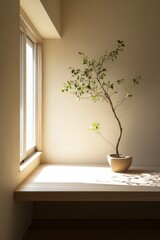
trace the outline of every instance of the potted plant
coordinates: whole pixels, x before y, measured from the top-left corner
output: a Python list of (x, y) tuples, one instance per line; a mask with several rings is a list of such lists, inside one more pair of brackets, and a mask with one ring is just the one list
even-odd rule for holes
[[(139, 84), (140, 76), (131, 79), (131, 84), (126, 84), (126, 79), (119, 79), (113, 82), (107, 79), (107, 62), (116, 60), (120, 52), (124, 50), (125, 45), (123, 41), (117, 40), (117, 47), (112, 51), (108, 53), (107, 52), (97, 60), (93, 59), (89, 59), (88, 56), (81, 52), (78, 53), (82, 56), (83, 67), (76, 69), (72, 67), (69, 68), (71, 72), (71, 80), (64, 83), (64, 87), (61, 92), (68, 92), (75, 95), (78, 100), (83, 99), (87, 99), (94, 102), (100, 101), (104, 102), (109, 105), (115, 119), (118, 125), (119, 133), (116, 144), (114, 145), (103, 136), (100, 131), (100, 123), (96, 122), (92, 123), (89, 129), (99, 134), (110, 144), (114, 147), (115, 153), (107, 156), (110, 165), (113, 171), (118, 172), (124, 172), (130, 167), (133, 157), (121, 154), (120, 155), (119, 148), (122, 137), (123, 130), (121, 122), (117, 113), (117, 110), (127, 99), (132, 97), (132, 91), (135, 86)], [(119, 93), (122, 89), (125, 93), (119, 101), (115, 103), (114, 95)]]

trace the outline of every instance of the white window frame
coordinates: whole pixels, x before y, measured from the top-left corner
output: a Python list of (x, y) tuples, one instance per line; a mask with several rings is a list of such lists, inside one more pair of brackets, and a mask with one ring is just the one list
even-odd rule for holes
[[(23, 12), (23, 17), (21, 13), (20, 20), (20, 32), (22, 35), (21, 41), (20, 46), (21, 44), (20, 55), (20, 70), (21, 68), (20, 76), (21, 80), (20, 81), (20, 106), (23, 110), (23, 115), (21, 110), (20, 114), (20, 143), (23, 149), (23, 154), (20, 155), (20, 163), (22, 163), (35, 153), (37, 152), (41, 152), (42, 150), (41, 138), (42, 118), (42, 40), (40, 36), (34, 27), (30, 22), (29, 20)], [(35, 89), (35, 146), (30, 149), (26, 152), (26, 44), (27, 36), (34, 44), (34, 62), (35, 66), (34, 67)]]

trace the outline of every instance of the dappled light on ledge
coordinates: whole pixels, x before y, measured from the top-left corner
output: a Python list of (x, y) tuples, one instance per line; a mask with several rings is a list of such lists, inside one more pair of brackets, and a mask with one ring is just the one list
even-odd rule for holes
[(133, 186), (139, 186), (156, 187), (160, 187), (160, 173), (159, 171), (155, 171), (136, 169), (132, 169), (128, 171), (125, 173), (114, 173), (110, 168), (101, 166), (87, 166), (53, 165), (44, 165), (41, 171), (37, 172), (36, 176), (34, 177), (33, 182), (38, 183), (42, 182), (45, 183), (68, 183), (95, 184), (112, 185)]

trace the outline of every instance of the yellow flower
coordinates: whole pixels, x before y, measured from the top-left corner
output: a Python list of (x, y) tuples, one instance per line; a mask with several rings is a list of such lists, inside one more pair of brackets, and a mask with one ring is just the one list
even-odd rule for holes
[(89, 128), (89, 130), (94, 131), (92, 132), (100, 133), (100, 123), (96, 122), (92, 122)]

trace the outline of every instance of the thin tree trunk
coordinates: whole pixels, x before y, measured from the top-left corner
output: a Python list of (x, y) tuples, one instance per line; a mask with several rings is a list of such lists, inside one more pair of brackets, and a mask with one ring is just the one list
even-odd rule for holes
[(111, 99), (109, 95), (106, 91), (104, 87), (102, 85), (97, 75), (97, 79), (103, 91), (106, 98), (106, 100), (110, 105), (113, 113), (117, 121), (119, 128), (119, 135), (116, 146), (116, 154), (118, 158), (120, 157), (119, 150), (119, 146), (122, 135), (123, 129), (120, 121), (116, 113), (116, 111), (114, 107)]
[(116, 119), (118, 123), (119, 129), (119, 135), (118, 140), (116, 146), (116, 153), (117, 157), (120, 157), (119, 150), (119, 146), (122, 135), (123, 129), (120, 121), (113, 106), (111, 99), (110, 102), (111, 108)]

